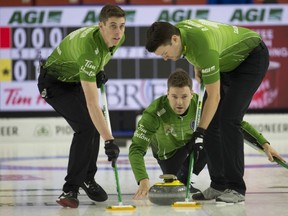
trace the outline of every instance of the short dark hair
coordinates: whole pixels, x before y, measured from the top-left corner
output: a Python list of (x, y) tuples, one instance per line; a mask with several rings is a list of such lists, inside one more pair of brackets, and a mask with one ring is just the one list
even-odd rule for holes
[(122, 10), (119, 6), (115, 5), (108, 4), (106, 5), (102, 8), (99, 16), (99, 20), (100, 22), (104, 22), (104, 23), (111, 17), (117, 17), (119, 18), (124, 17), (124, 19), (126, 14), (125, 14), (124, 10)]
[(158, 47), (162, 45), (166, 45), (171, 44), (171, 41), (172, 35), (180, 35), (180, 32), (178, 28), (171, 24), (167, 22), (154, 22), (148, 29), (146, 33), (146, 49), (150, 52), (155, 52)]
[(171, 87), (177, 87), (181, 88), (187, 86), (192, 90), (192, 80), (189, 75), (185, 70), (181, 68), (177, 68), (174, 72), (171, 73), (168, 79), (167, 83), (168, 89)]

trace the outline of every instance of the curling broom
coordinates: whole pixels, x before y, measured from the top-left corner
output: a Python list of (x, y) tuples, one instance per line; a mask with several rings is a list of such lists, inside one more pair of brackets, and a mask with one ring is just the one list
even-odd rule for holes
[[(259, 144), (254, 143), (250, 142), (247, 140), (245, 140), (245, 143), (256, 150), (260, 153), (263, 154), (261, 153), (265, 153), (263, 147)], [(287, 169), (288, 169), (288, 164), (284, 162), (277, 158), (278, 157), (273, 156), (273, 160), (279, 165)]]
[[(193, 202), (189, 201), (190, 189), (189, 191), (190, 187), (191, 176), (193, 171), (194, 161), (194, 152), (191, 152), (189, 159), (188, 177), (187, 179), (186, 190), (186, 194), (185, 201), (180, 202), (176, 202), (172, 204), (172, 207), (201, 207), (201, 204), (198, 202)], [(195, 131), (200, 121), (201, 115), (202, 107), (204, 92), (204, 86), (201, 82), (200, 87), (200, 89), (198, 97), (197, 107), (195, 121), (194, 127), (194, 131)]]
[[(118, 205), (113, 205), (106, 207), (106, 210), (111, 211), (132, 211), (136, 209), (137, 208), (133, 205), (123, 205), (122, 198), (122, 196), (119, 182), (118, 171), (116, 161), (112, 161), (112, 167), (114, 172), (116, 183), (117, 194), (118, 200)], [(101, 86), (101, 93), (103, 106), (103, 110), (106, 121), (109, 129), (112, 134), (109, 114), (107, 102), (105, 86), (103, 83)]]
[[(264, 149), (263, 148), (259, 142), (257, 142), (257, 140), (246, 131), (242, 129), (243, 134), (244, 136), (244, 140), (245, 144), (246, 144), (258, 151), (260, 153), (265, 153)], [(279, 165), (287, 169), (288, 169), (288, 164), (284, 162), (277, 158), (278, 157), (273, 156), (273, 160)], [(247, 128), (248, 123), (244, 121), (242, 121), (241, 125), (244, 126), (246, 125)]]

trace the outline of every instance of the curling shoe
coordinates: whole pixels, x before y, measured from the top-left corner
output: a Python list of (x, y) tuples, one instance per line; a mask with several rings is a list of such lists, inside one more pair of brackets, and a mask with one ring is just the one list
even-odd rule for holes
[(71, 191), (67, 193), (64, 192), (60, 195), (56, 201), (58, 204), (64, 207), (77, 208), (79, 205), (79, 201), (77, 197), (78, 197), (78, 190), (77, 192)]
[(92, 180), (83, 182), (83, 185), (82, 183), (81, 187), (86, 193), (89, 198), (94, 201), (101, 202), (106, 201), (108, 198), (108, 196), (104, 189), (98, 184), (96, 183), (94, 179)]
[(228, 189), (226, 189), (223, 194), (217, 197), (216, 199), (216, 203), (236, 203), (243, 204), (245, 200), (245, 196), (234, 190)]
[(198, 193), (192, 195), (192, 199), (195, 200), (210, 200), (215, 199), (224, 193), (225, 192), (221, 191), (215, 189), (211, 187), (208, 188), (202, 192)]

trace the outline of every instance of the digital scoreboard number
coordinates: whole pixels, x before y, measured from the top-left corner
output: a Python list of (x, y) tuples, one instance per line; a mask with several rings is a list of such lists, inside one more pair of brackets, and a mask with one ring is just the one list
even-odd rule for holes
[(79, 27), (72, 28), (54, 27), (37, 27), (31, 28), (20, 27), (16, 28), (11, 28), (11, 49), (7, 52), (9, 52), (7, 57), (12, 60), (12, 81), (20, 81), (33, 80), (37, 79), (37, 74), (38, 62), (40, 55), (44, 58), (47, 58), (53, 50), (62, 40), (65, 36)]

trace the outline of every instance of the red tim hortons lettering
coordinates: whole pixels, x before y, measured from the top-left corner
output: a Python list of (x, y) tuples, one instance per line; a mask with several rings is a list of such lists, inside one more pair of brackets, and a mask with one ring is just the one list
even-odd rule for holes
[(8, 92), (8, 94), (7, 98), (5, 102), (6, 105), (31, 105), (32, 98), (30, 97), (25, 96), (21, 96), (21, 94), (22, 88), (10, 88), (3, 90), (6, 92)]

